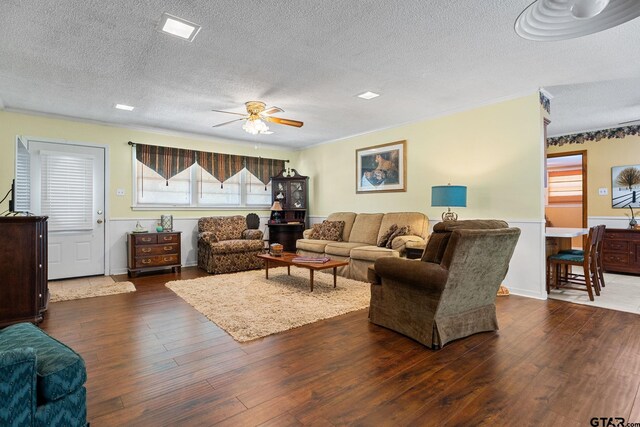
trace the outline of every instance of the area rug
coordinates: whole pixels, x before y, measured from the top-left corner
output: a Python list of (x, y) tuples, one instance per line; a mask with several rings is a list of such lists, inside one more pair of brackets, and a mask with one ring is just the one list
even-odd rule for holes
[(55, 302), (72, 300), (125, 293), (132, 292), (136, 290), (135, 286), (130, 282), (115, 282), (111, 276), (96, 276), (76, 279), (53, 281), (48, 283), (50, 298), (50, 302)]
[(271, 269), (267, 281), (264, 270), (256, 270), (238, 273), (210, 276), (194, 279), (168, 282), (166, 286), (233, 337), (237, 342), (245, 342), (311, 323), (369, 307), (370, 287), (368, 283), (338, 277), (337, 288), (333, 288), (333, 274), (314, 273), (314, 291), (310, 293), (309, 280), (309, 270), (291, 267), (291, 276), (288, 276), (285, 268)]

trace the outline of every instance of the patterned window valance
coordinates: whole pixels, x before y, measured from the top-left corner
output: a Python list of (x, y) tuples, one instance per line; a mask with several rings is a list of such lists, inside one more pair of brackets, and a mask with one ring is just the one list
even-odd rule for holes
[(274, 176), (284, 169), (285, 160), (267, 159), (252, 157), (246, 157), (246, 169), (255, 176), (265, 185), (265, 190), (272, 176)]
[(224, 182), (239, 172), (244, 168), (244, 157), (242, 156), (225, 154), (202, 152), (198, 152), (197, 162), (202, 168), (208, 172), (221, 183), (221, 189)]
[(195, 163), (195, 152), (191, 150), (167, 147), (138, 144), (136, 144), (136, 159), (156, 172), (166, 180), (166, 184), (168, 187), (168, 180), (174, 176), (187, 169)]
[(196, 163), (222, 183), (245, 168), (259, 179), (266, 187), (272, 177), (284, 169), (286, 160), (206, 152), (175, 148), (140, 144), (128, 143), (136, 147), (136, 159), (156, 172), (168, 181), (172, 177), (185, 170)]
[(640, 135), (640, 126), (636, 125), (628, 126), (594, 131), (547, 138), (547, 146), (561, 146), (567, 144), (583, 144), (588, 141), (599, 141), (603, 139), (621, 139), (631, 135)]

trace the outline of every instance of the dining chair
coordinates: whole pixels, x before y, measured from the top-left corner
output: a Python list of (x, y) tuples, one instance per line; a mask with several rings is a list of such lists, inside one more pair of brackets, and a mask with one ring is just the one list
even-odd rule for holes
[[(604, 278), (603, 255), (604, 237), (606, 229), (606, 225), (601, 224), (596, 226), (595, 226), (597, 231), (596, 238), (593, 246), (595, 250), (595, 255), (593, 258), (594, 266), (594, 270), (597, 274), (599, 291), (606, 286)], [(571, 249), (569, 250), (563, 250), (559, 252), (564, 254), (568, 253), (576, 255), (584, 255), (584, 250)]]
[[(590, 228), (585, 247), (582, 253), (573, 253), (566, 251), (548, 257), (549, 269), (552, 272), (554, 287), (559, 288), (582, 290), (587, 290), (590, 301), (594, 301), (594, 291), (598, 297), (600, 294), (600, 288), (599, 279), (597, 271), (597, 252), (598, 236), (600, 232), (597, 226)], [(582, 266), (584, 274), (569, 273), (569, 266)]]

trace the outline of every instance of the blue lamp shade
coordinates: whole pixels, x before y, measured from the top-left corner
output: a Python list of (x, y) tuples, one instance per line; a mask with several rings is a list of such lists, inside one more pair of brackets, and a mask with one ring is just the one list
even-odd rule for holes
[(467, 190), (467, 186), (448, 185), (443, 186), (432, 186), (432, 201), (431, 206), (436, 207), (436, 206), (451, 207), (466, 207)]

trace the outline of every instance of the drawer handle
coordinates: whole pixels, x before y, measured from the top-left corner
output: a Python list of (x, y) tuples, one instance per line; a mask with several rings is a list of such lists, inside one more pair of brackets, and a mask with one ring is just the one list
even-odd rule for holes
[(142, 264), (150, 264), (152, 262), (151, 259), (144, 259), (143, 261), (142, 259)]
[(153, 250), (150, 248), (142, 248), (142, 252), (145, 253), (149, 253)]
[(170, 251), (174, 248), (171, 246), (165, 246), (162, 248), (166, 251)]
[(151, 242), (151, 238), (142, 238), (141, 240), (144, 242)]
[(172, 241), (173, 239), (173, 237), (171, 236), (164, 236), (163, 239), (165, 241)]
[(170, 257), (165, 257), (164, 256), (163, 261), (170, 261), (173, 259)]

